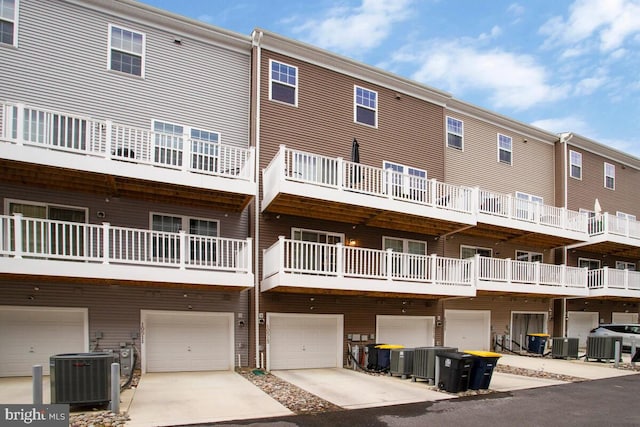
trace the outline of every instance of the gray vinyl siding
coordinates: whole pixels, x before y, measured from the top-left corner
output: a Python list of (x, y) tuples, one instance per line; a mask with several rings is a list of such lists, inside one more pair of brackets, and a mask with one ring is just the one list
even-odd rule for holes
[[(150, 128), (152, 118), (222, 133), (222, 143), (246, 148), (249, 142), (250, 68), (250, 44), (248, 40), (246, 53), (241, 53), (182, 34), (161, 29), (62, 1), (42, 0), (20, 0), (19, 48), (0, 49), (0, 78), (4, 83), (0, 101), (22, 102), (31, 105), (101, 119), (109, 119), (124, 124)], [(145, 78), (108, 70), (108, 27), (109, 23), (146, 34)], [(173, 43), (177, 35), (183, 40), (181, 44)]]
[[(446, 147), (445, 151), (445, 181), (452, 184), (465, 185), (513, 195), (516, 191), (543, 197), (545, 204), (553, 205), (555, 201), (555, 189), (554, 146), (531, 139), (508, 129), (504, 129), (479, 119), (455, 112), (446, 111), (445, 115), (464, 121), (464, 151)], [(498, 162), (497, 137), (498, 133), (512, 137), (512, 165)], [(446, 128), (442, 138), (442, 145), (446, 146)]]
[[(140, 310), (165, 310), (188, 311), (191, 304), (191, 311), (216, 312), (233, 312), (238, 319), (238, 313), (242, 313), (244, 319), (249, 319), (248, 304), (248, 292), (227, 292), (197, 289), (168, 288), (88, 285), (78, 283), (46, 282), (35, 279), (25, 282), (3, 281), (0, 287), (0, 299), (3, 305), (51, 307), (75, 307), (88, 309), (90, 351), (94, 349), (96, 332), (102, 332), (103, 338), (98, 342), (100, 350), (118, 349), (123, 342), (132, 343), (132, 332), (140, 333)], [(241, 327), (235, 321), (234, 363), (237, 363), (237, 354), (241, 355), (243, 367), (252, 362), (248, 358), (249, 339), (247, 327)], [(134, 343), (140, 350), (140, 338)]]

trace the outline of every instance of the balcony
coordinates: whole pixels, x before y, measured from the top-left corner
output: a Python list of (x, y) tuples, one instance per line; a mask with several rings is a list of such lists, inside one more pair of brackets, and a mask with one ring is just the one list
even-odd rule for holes
[(256, 194), (254, 171), (255, 159), (253, 148), (246, 149), (193, 138), (187, 133), (183, 135), (168, 134), (78, 115), (32, 107), (22, 104), (0, 103), (0, 165), (4, 169), (3, 177), (5, 181), (21, 183), (28, 179), (31, 183), (67, 189), (74, 184), (80, 190), (89, 189), (119, 196), (141, 198), (154, 192), (158, 182), (163, 184), (157, 194), (159, 198), (166, 197), (168, 191), (173, 195), (198, 200), (208, 199), (222, 208), (235, 211), (241, 211)]
[(636, 298), (640, 297), (640, 272), (635, 271), (614, 269), (606, 267), (588, 271), (588, 285), (591, 296), (635, 297)]
[(89, 279), (100, 282), (126, 281), (219, 286), (240, 289), (253, 288), (252, 239), (241, 240), (188, 234), (184, 232), (172, 233), (113, 226), (107, 223), (101, 225), (50, 220), (24, 217), (20, 213), (12, 216), (0, 215), (0, 273), (7, 274)]
[(474, 265), (476, 269), (475, 276), (477, 280), (477, 291), (481, 291), (561, 296), (589, 296), (587, 285), (587, 268), (581, 268), (532, 262), (516, 261), (509, 259), (503, 259), (475, 256)]
[(605, 213), (594, 216), (588, 219), (588, 230), (591, 238), (587, 244), (577, 245), (572, 246), (572, 248), (579, 247), (587, 251), (614, 256), (635, 259), (640, 259), (640, 223), (636, 220)]
[(297, 215), (303, 214), (309, 217), (428, 234), (443, 234), (476, 224), (472, 189), (440, 182), (347, 161), (341, 158), (332, 158), (290, 149), (282, 145), (278, 153), (264, 170), (263, 201), (262, 210), (268, 212)]
[[(520, 199), (509, 194), (503, 194), (479, 189), (478, 194), (478, 212), (476, 234), (486, 235), (490, 232), (500, 239), (522, 244), (551, 248), (588, 240), (587, 225), (587, 218), (585, 214), (532, 201)], [(473, 230), (469, 231), (473, 234)]]
[(382, 250), (345, 246), (341, 244), (333, 245), (291, 240), (280, 237), (276, 243), (263, 252), (263, 278), (261, 286), (262, 291), (278, 290), (301, 291), (319, 290), (340, 293), (370, 295), (394, 293), (401, 294), (455, 296), (475, 296), (472, 273), (472, 260), (451, 259), (434, 256), (395, 253), (390, 250)]

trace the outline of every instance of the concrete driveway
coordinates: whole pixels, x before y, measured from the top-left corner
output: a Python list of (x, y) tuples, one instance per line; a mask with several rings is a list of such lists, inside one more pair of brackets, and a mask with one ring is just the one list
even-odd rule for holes
[(396, 377), (382, 376), (375, 376), (347, 369), (329, 368), (325, 369), (309, 369), (272, 371), (271, 373), (285, 380), (330, 402), (347, 409), (393, 405), (426, 401), (433, 401), (452, 398), (451, 395), (431, 390), (426, 387), (425, 382), (414, 382)]

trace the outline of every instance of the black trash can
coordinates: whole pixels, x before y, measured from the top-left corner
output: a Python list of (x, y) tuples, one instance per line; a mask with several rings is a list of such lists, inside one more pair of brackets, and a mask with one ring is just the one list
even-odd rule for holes
[(488, 389), (491, 381), (493, 371), (501, 354), (487, 351), (466, 351), (465, 353), (471, 354), (475, 357), (471, 371), (469, 383), (469, 389), (473, 390)]
[(366, 350), (367, 358), (366, 365), (367, 369), (372, 370), (379, 370), (378, 363), (378, 351), (376, 347), (382, 344), (366, 344)]
[(439, 371), (437, 382), (438, 389), (443, 389), (448, 392), (453, 393), (468, 391), (471, 372), (475, 357), (470, 354), (459, 352), (451, 352), (449, 353), (442, 353), (437, 355)]
[(545, 334), (535, 333), (537, 334), (527, 334), (527, 340), (528, 344), (527, 348), (530, 353), (539, 354), (544, 354), (544, 352), (549, 335)]

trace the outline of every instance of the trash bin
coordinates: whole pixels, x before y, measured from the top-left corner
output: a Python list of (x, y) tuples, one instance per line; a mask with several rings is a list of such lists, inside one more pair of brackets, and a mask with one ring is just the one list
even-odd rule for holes
[(491, 381), (493, 371), (496, 365), (498, 360), (502, 355), (498, 353), (486, 351), (465, 351), (463, 352), (475, 356), (472, 367), (469, 382), (469, 389), (475, 390), (482, 389), (488, 389)]
[(372, 370), (378, 370), (378, 351), (376, 347), (382, 344), (376, 343), (378, 344), (366, 344), (366, 353), (367, 357), (366, 364), (367, 369)]
[(437, 381), (437, 385), (439, 389), (443, 389), (448, 392), (453, 393), (463, 392), (468, 390), (471, 371), (474, 362), (475, 356), (466, 353), (458, 352), (451, 352), (449, 353), (442, 353), (437, 355), (439, 369)]
[(377, 351), (377, 370), (388, 370), (390, 367), (390, 353), (392, 349), (401, 349), (405, 347), (401, 345), (383, 344), (375, 347)]
[(540, 333), (536, 333), (534, 334), (527, 334), (527, 340), (528, 344), (527, 348), (530, 353), (539, 354), (543, 354), (544, 352), (549, 335)]

